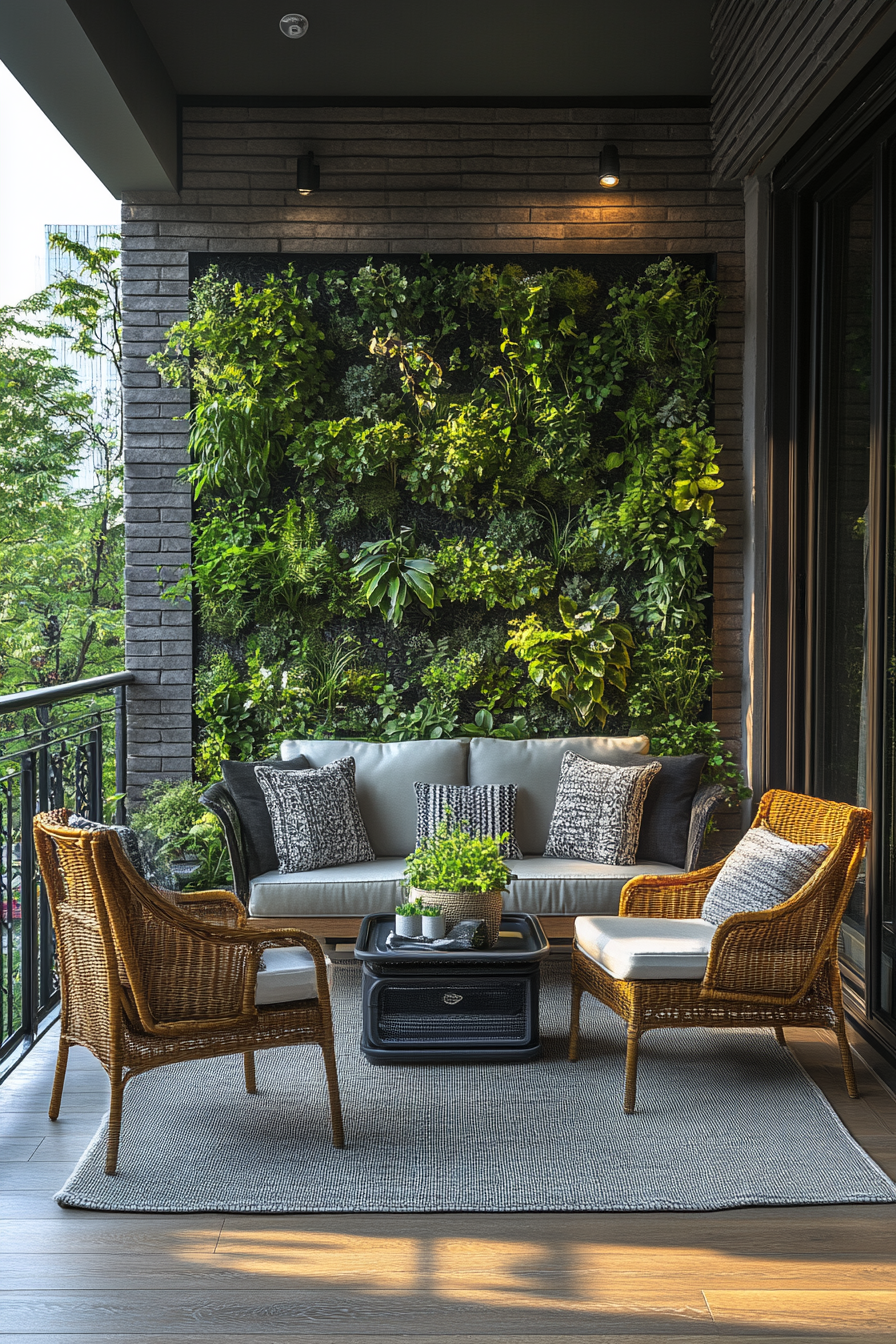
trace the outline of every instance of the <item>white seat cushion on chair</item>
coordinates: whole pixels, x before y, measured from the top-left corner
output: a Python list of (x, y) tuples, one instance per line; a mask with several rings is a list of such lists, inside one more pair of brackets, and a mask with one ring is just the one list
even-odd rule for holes
[(578, 947), (613, 977), (620, 980), (701, 980), (705, 972), (715, 926), (701, 919), (645, 918), (603, 915), (578, 917), (575, 922), (575, 934)]
[[(256, 1005), (283, 1003), (316, 998), (317, 992), (315, 965), (312, 955), (304, 946), (265, 948), (257, 977), (255, 1000)], [(328, 983), (332, 989), (332, 963), (326, 958)]]

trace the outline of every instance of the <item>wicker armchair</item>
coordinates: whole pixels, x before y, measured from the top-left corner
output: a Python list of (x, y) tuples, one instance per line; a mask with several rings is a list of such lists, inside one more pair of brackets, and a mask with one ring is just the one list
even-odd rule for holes
[[(577, 1059), (581, 994), (588, 991), (618, 1014), (628, 1023), (624, 1111), (634, 1111), (639, 1038), (646, 1031), (657, 1027), (771, 1025), (781, 1046), (786, 1025), (830, 1028), (836, 1033), (849, 1097), (858, 1097), (851, 1052), (846, 1034), (837, 953), (839, 927), (862, 860), (871, 825), (870, 811), (774, 789), (763, 796), (753, 826), (766, 828), (793, 842), (830, 844), (831, 852), (809, 881), (791, 899), (770, 909), (733, 915), (717, 926), (703, 980), (615, 980), (575, 944), (572, 959), (572, 1006), (568, 1058)], [(711, 884), (722, 864), (677, 876), (643, 876), (632, 879), (621, 892), (620, 916), (697, 919)]]
[[(132, 1076), (164, 1064), (242, 1053), (247, 1092), (255, 1092), (254, 1051), (299, 1042), (317, 1042), (325, 1060), (334, 1147), (344, 1144), (325, 957), (315, 939), (297, 930), (248, 930), (243, 906), (231, 892), (168, 893), (145, 883), (127, 859), (116, 834), (70, 829), (67, 809), (36, 816), (34, 830), (39, 861), (50, 902), (56, 938), (62, 1004), (60, 1044), (49, 1115), (54, 1121), (59, 1113), (69, 1048), (73, 1043), (87, 1047), (100, 1060), (110, 1077), (111, 1097), (106, 1173), (116, 1170), (124, 1087)], [(263, 949), (299, 945), (309, 950), (315, 963), (317, 998), (259, 1007), (255, 1004), (256, 979)]]

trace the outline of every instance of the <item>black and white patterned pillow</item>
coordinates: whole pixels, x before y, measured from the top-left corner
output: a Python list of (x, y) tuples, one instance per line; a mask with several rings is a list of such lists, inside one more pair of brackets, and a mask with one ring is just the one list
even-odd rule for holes
[(456, 786), (419, 782), (415, 782), (417, 801), (417, 846), (424, 839), (433, 835), (441, 822), (447, 820), (454, 824), (460, 821), (468, 821), (471, 834), (497, 839), (506, 832), (509, 838), (499, 846), (501, 856), (506, 859), (524, 857), (514, 837), (516, 787), (511, 785)]
[(259, 765), (254, 769), (270, 814), (280, 873), (289, 873), (347, 864), (371, 861), (375, 858), (360, 812), (355, 789), (355, 761), (350, 755), (318, 769), (291, 770)]
[(68, 821), (68, 825), (73, 828), (96, 832), (109, 831), (117, 834), (121, 842), (125, 853), (140, 877), (146, 879), (147, 875), (140, 849), (136, 832), (130, 827), (122, 825), (112, 825), (98, 822), (77, 814), (70, 814)]
[(575, 858), (606, 865), (634, 865), (636, 858), (644, 803), (651, 781), (662, 767), (657, 761), (641, 766), (613, 766), (596, 763), (567, 750), (563, 757), (555, 806), (544, 856)]
[(733, 914), (772, 908), (789, 899), (808, 881), (830, 852), (825, 844), (795, 844), (762, 827), (751, 828), (728, 856), (707, 894), (701, 914), (703, 921), (718, 925)]

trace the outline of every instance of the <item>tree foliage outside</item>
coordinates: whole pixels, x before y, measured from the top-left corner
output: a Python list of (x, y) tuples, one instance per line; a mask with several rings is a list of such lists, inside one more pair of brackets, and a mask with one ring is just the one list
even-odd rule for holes
[[(110, 357), (121, 380), (121, 317), (117, 235), (109, 235), (94, 249), (55, 233), (50, 244), (74, 259), (78, 269), (24, 302), (0, 310), (0, 693), (49, 686), (121, 669), (123, 658), (123, 610), (122, 423), (120, 390), (101, 408), (79, 386), (75, 371), (57, 362), (52, 341), (61, 335), (70, 340), (73, 349), (96, 359)], [(83, 462), (92, 466), (88, 485), (76, 483)]]
[[(267, 274), (245, 261), (210, 267), (193, 283), (190, 316), (170, 329), (166, 347), (149, 362), (172, 384), (190, 386), (195, 565), (169, 595), (198, 599), (200, 642), (196, 686), (200, 778), (217, 777), (221, 757), (266, 754), (285, 736), (337, 736), (397, 740), (479, 733), (508, 737), (639, 727), (669, 735), (668, 714), (650, 679), (687, 637), (711, 670), (706, 614), (708, 552), (724, 531), (714, 513), (718, 448), (710, 418), (718, 293), (703, 271), (672, 259), (636, 268), (609, 286), (583, 268), (437, 262), (425, 258), (348, 266), (308, 258)], [(703, 749), (711, 738), (715, 773), (738, 785), (716, 726), (704, 721), (709, 678), (676, 729), (675, 750)]]

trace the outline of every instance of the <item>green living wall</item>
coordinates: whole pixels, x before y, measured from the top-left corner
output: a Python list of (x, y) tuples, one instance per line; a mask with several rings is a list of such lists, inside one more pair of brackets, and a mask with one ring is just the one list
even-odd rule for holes
[(151, 361), (169, 383), (192, 387), (190, 476), (195, 494), (194, 568), (169, 594), (197, 598), (199, 649), (195, 688), (199, 778), (217, 778), (221, 757), (256, 757), (275, 751), (281, 737), (330, 736), (394, 740), (484, 733), (508, 737), (635, 729), (650, 731), (657, 751), (708, 750), (713, 774), (738, 788), (738, 775), (705, 714), (713, 673), (706, 604), (708, 555), (723, 531), (713, 512), (718, 447), (710, 420), (718, 292), (705, 267), (672, 259), (594, 258), (540, 268), (523, 259), (370, 258), (360, 263), (341, 257), (302, 257), (271, 271), (269, 258), (214, 258), (192, 282), (190, 319), (171, 328), (166, 349)]

